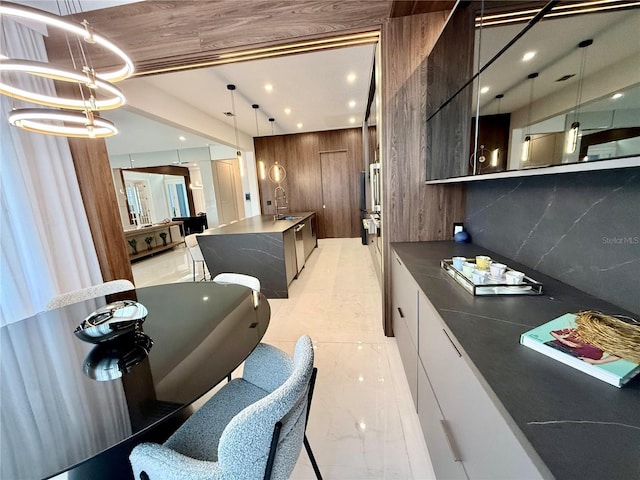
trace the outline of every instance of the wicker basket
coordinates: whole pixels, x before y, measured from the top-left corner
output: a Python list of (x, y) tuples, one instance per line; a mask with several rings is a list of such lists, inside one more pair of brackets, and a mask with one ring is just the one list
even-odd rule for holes
[(582, 311), (577, 314), (576, 322), (577, 328), (576, 332), (582, 340), (612, 355), (640, 364), (640, 322), (629, 317), (611, 316), (595, 311)]

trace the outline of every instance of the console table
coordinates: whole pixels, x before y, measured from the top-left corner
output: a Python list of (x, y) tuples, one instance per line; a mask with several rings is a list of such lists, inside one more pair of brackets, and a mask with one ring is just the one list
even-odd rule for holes
[[(183, 242), (183, 238), (181, 234), (182, 221), (174, 221), (169, 222), (124, 230), (126, 245), (130, 260), (134, 260), (148, 256), (174, 247)], [(145, 239), (149, 237), (153, 237), (148, 249)], [(160, 234), (166, 232), (166, 244), (164, 244)], [(135, 251), (129, 242), (134, 239), (136, 243)]]

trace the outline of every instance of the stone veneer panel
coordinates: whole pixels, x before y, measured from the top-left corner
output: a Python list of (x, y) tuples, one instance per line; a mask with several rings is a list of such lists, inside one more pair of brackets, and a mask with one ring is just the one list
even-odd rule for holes
[(467, 185), (467, 210), (465, 226), (475, 244), (485, 247), (634, 313), (640, 314), (640, 167), (616, 170), (584, 172), (498, 180), (473, 182)]

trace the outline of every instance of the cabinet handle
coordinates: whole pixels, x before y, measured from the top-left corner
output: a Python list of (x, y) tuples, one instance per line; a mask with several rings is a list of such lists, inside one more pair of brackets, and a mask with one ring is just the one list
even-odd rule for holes
[(404, 315), (400, 307), (397, 307), (397, 309), (399, 313), (401, 318), (404, 318)]
[(443, 332), (449, 341), (459, 357), (463, 357), (462, 356), (460, 352), (445, 330), (443, 328)]
[(445, 435), (446, 440), (453, 458), (454, 462), (460, 462), (462, 461), (459, 454), (454, 442), (451, 437), (451, 433), (449, 430), (446, 420), (440, 420), (441, 427)]

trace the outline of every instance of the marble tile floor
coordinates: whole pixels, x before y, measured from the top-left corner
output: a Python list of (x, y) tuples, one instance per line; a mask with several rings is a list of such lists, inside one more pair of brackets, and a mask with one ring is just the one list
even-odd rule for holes
[[(297, 279), (290, 285), (290, 299), (269, 299), (272, 310), (270, 326), (263, 340), (291, 353), (296, 340), (300, 335), (309, 334), (314, 342), (318, 374), (307, 434), (324, 480), (394, 479), (401, 480), (435, 479), (434, 474), (403, 370), (395, 339), (385, 337), (382, 330), (382, 308), (381, 295), (369, 251), (360, 242), (359, 238), (348, 239), (322, 239)], [(185, 247), (179, 248), (132, 264), (137, 287), (167, 282), (192, 281), (191, 260)], [(304, 448), (291, 478), (295, 480), (312, 480), (315, 476)]]

